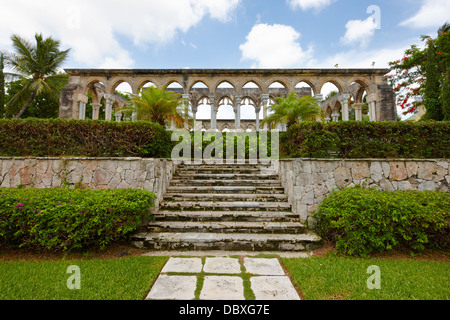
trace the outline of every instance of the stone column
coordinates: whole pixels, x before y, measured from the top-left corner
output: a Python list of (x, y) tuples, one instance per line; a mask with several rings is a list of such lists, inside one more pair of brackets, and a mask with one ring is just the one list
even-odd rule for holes
[(334, 113), (330, 116), (332, 116), (332, 120), (336, 122), (339, 121), (339, 113)]
[(94, 120), (98, 120), (99, 118), (99, 114), (100, 108), (103, 106), (99, 103), (92, 103), (91, 105), (93, 110), (92, 119)]
[(240, 108), (241, 110), (242, 95), (240, 94), (236, 94), (235, 97), (235, 106), (234, 110), (235, 114), (235, 131), (240, 130), (241, 112)]
[(348, 102), (350, 98), (350, 94), (342, 94), (339, 100), (342, 106), (342, 120), (345, 121), (349, 121), (349, 106)]
[(211, 125), (210, 129), (212, 130), (216, 130), (217, 128), (217, 119), (216, 121), (217, 112), (215, 100), (215, 95), (213, 94), (212, 93), (209, 97), (211, 109)]
[(319, 102), (323, 101), (324, 97), (324, 95), (322, 94), (317, 94), (313, 97)]
[(107, 121), (111, 121), (112, 119), (112, 107), (114, 100), (114, 96), (110, 94), (106, 94), (104, 95), (105, 103), (105, 120)]
[[(269, 102), (269, 98), (270, 98), (269, 94), (262, 94), (263, 119), (265, 120), (266, 119), (268, 114), (267, 115), (267, 110)], [(264, 125), (264, 130), (266, 130), (268, 129), (268, 125), (266, 122)], [(259, 120), (259, 116), (257, 113), (257, 117)]]
[(116, 113), (115, 116), (115, 121), (117, 122), (121, 122), (122, 116), (122, 114), (120, 113)]
[(377, 121), (376, 116), (376, 95), (372, 94), (367, 97), (367, 100), (369, 104), (369, 120), (372, 121)]
[(255, 107), (256, 117), (256, 131), (259, 131), (260, 129), (260, 123), (259, 114), (261, 110), (261, 107)]
[(355, 114), (355, 120), (358, 121), (362, 121), (362, 110), (363, 104), (361, 103), (356, 103), (354, 104)]
[(81, 101), (79, 103), (79, 117), (77, 117), (81, 120), (84, 120), (86, 117), (86, 103)]
[(325, 120), (325, 123), (327, 123), (331, 122), (332, 119), (329, 117), (327, 117), (323, 120)]

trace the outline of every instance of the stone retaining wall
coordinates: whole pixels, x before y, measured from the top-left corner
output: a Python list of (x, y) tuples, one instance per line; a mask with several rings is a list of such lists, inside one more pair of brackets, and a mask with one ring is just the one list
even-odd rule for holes
[(119, 158), (20, 158), (0, 158), (0, 187), (11, 187), (15, 188), (19, 186), (41, 188), (58, 187), (65, 184), (72, 188), (76, 186), (87, 187), (94, 189), (115, 189), (138, 188), (153, 192), (158, 198), (156, 202), (157, 207), (162, 198), (175, 169), (173, 162), (165, 159)]
[(307, 221), (311, 214), (326, 196), (334, 189), (350, 187), (360, 184), (370, 188), (377, 187), (382, 190), (434, 190), (449, 191), (450, 179), (449, 160), (416, 160), (412, 159), (398, 160), (363, 159), (353, 160), (330, 159), (288, 159), (279, 161), (279, 175), (294, 212), (300, 215), (301, 221)]

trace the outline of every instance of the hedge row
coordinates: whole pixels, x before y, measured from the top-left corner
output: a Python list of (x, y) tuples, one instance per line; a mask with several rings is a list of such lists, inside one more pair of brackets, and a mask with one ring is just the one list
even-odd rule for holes
[[(0, 120), (0, 156), (76, 156), (99, 157), (140, 157), (169, 158), (175, 143), (171, 141), (172, 133), (159, 125), (147, 122), (113, 122), (86, 120), (40, 119), (26, 119), (24, 120)], [(416, 158), (425, 159), (450, 158), (450, 122), (335, 122), (326, 124), (318, 122), (303, 122), (290, 127), (288, 131), (280, 133), (280, 157), (305, 158)], [(210, 142), (204, 141), (202, 146), (203, 150)], [(248, 144), (246, 148), (247, 157), (250, 149)], [(226, 153), (226, 148), (224, 143), (224, 153)]]
[(281, 151), (285, 156), (295, 158), (408, 158), (429, 159), (450, 158), (450, 122), (336, 122), (325, 124), (318, 122), (303, 122), (290, 127), (286, 134), (283, 134), (280, 143)]
[(104, 248), (113, 241), (123, 240), (131, 233), (141, 226), (143, 221), (151, 216), (149, 209), (154, 205), (155, 194), (146, 191), (129, 189), (119, 190), (88, 190), (59, 188), (55, 189), (18, 189), (0, 188), (0, 243), (34, 249), (46, 249), (54, 251), (80, 249), (90, 247)]
[(333, 192), (320, 205), (314, 215), (317, 220), (317, 231), (323, 238), (335, 243), (338, 252), (349, 255), (366, 256), (373, 252), (383, 252), (397, 247), (406, 248), (419, 252), (429, 248), (449, 249), (450, 245), (450, 196), (449, 192), (429, 191), (385, 191), (355, 187)]
[(171, 134), (158, 124), (146, 122), (113, 122), (86, 120), (37, 119), (0, 120), (0, 156), (75, 156), (98, 157), (144, 157), (161, 158), (170, 157), (172, 147)]

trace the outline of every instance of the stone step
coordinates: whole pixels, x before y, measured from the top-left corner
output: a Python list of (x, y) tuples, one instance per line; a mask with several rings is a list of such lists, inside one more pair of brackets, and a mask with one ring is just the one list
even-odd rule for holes
[(215, 193), (219, 192), (222, 194), (280, 194), (284, 194), (284, 188), (272, 186), (273, 187), (257, 186), (171, 186), (167, 188), (167, 193)]
[(265, 211), (173, 211), (161, 210), (153, 215), (156, 221), (211, 221), (262, 221), (283, 222), (298, 221), (299, 217), (291, 212)]
[(216, 211), (222, 211), (226, 210), (235, 211), (290, 211), (291, 207), (289, 203), (283, 202), (271, 202), (245, 201), (235, 201), (231, 202), (213, 201), (172, 201), (168, 202), (164, 201), (159, 206), (164, 210), (188, 210), (197, 211), (201, 210)]
[(171, 232), (175, 233), (188, 232), (195, 232), (206, 233), (210, 232), (219, 233), (278, 233), (295, 234), (302, 233), (306, 228), (299, 222), (280, 222), (264, 221), (258, 222), (254, 221), (250, 222), (240, 221), (207, 221), (201, 222), (199, 221), (195, 222), (189, 221), (185, 222), (179, 221), (157, 221), (149, 223), (148, 228), (152, 233)]
[(185, 172), (181, 172), (177, 171), (173, 177), (174, 180), (181, 179), (185, 179), (192, 180), (190, 179), (201, 180), (277, 180), (279, 175), (273, 174), (263, 174), (259, 173), (251, 174), (229, 173), (207, 173)]
[(177, 172), (186, 172), (207, 173), (260, 173), (263, 171), (267, 171), (267, 169), (260, 168), (256, 167), (228, 167), (218, 166), (204, 167), (198, 166), (200, 167), (183, 168), (179, 169), (178, 167)]
[(207, 164), (205, 163), (199, 165), (194, 163), (188, 164), (179, 164), (176, 168), (180, 170), (185, 169), (193, 169), (202, 168), (206, 169), (215, 168), (239, 168), (250, 169), (248, 168), (266, 169), (271, 167), (271, 163), (263, 163), (257, 162), (256, 164), (254, 163), (250, 163), (247, 161), (244, 163), (240, 163), (228, 164), (224, 162), (220, 164), (212, 163)]
[(271, 180), (255, 180), (251, 179), (234, 181), (236, 180), (221, 180), (217, 179), (215, 180), (211, 179), (207, 180), (202, 180), (174, 179), (169, 182), (169, 186), (261, 186), (268, 187), (272, 186), (279, 187), (281, 186), (281, 182), (275, 179)]
[(322, 240), (319, 236), (310, 230), (307, 230), (300, 234), (264, 234), (242, 233), (192, 233), (188, 232), (178, 233), (157, 233), (145, 232), (136, 234), (131, 238), (134, 245), (140, 248), (151, 250), (219, 250), (242, 251), (306, 251), (313, 250), (321, 246)]
[(163, 201), (212, 201), (227, 202), (234, 201), (257, 202), (284, 202), (288, 200), (287, 195), (283, 194), (233, 194), (211, 193), (199, 193), (201, 194), (193, 193), (165, 193)]

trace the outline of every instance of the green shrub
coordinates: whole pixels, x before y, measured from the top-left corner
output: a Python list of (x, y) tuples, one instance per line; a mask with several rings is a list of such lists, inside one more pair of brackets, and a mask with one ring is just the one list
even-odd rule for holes
[(170, 157), (172, 147), (171, 134), (158, 124), (147, 122), (113, 122), (88, 120), (40, 119), (16, 119), (12, 120), (0, 119), (0, 156), (33, 156), (37, 157), (52, 156), (75, 156), (98, 157), (141, 157), (164, 158)]
[(450, 157), (450, 122), (359, 122), (351, 121), (349, 122), (333, 122), (326, 124), (318, 122), (303, 122), (290, 127), (288, 131), (282, 134), (280, 145), (282, 154), (287, 157), (298, 158), (406, 158), (434, 159)]
[(146, 191), (129, 189), (117, 190), (88, 190), (59, 188), (55, 189), (10, 189), (0, 188), (0, 243), (30, 248), (44, 248), (55, 251), (79, 249), (89, 247), (95, 247), (104, 248), (113, 241), (126, 239), (127, 235), (134, 231), (142, 224), (143, 220), (150, 217), (149, 208), (154, 205), (155, 194)]
[(335, 243), (338, 252), (349, 255), (366, 256), (372, 252), (381, 252), (398, 247), (408, 248), (415, 251), (422, 251), (428, 248), (449, 248), (450, 193), (435, 191), (385, 191), (355, 187), (332, 192), (329, 196), (325, 198), (314, 215), (317, 220), (317, 231), (324, 238)]

